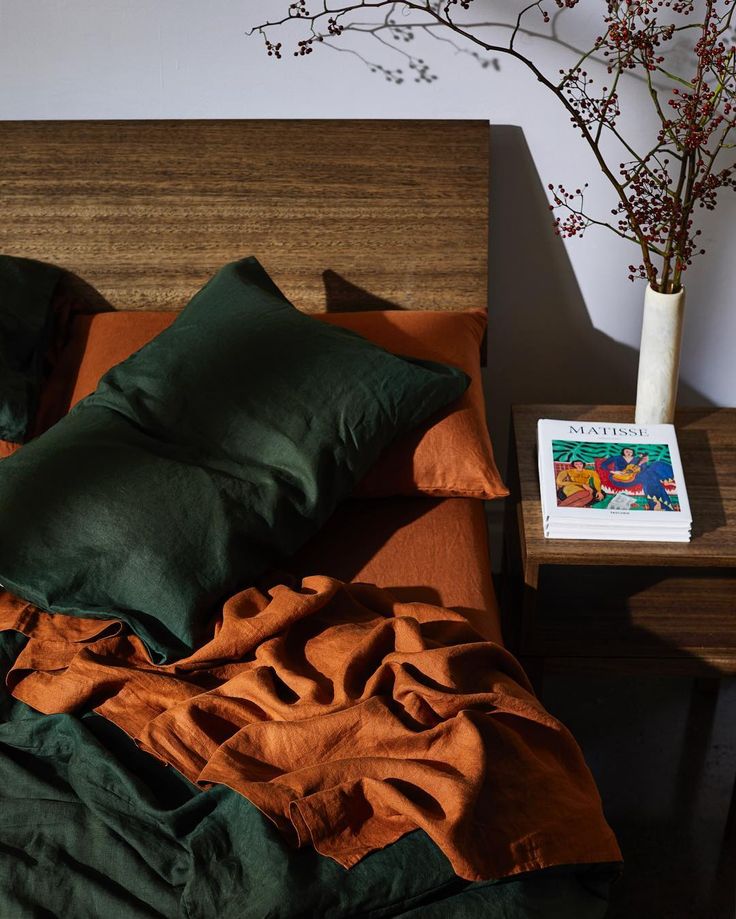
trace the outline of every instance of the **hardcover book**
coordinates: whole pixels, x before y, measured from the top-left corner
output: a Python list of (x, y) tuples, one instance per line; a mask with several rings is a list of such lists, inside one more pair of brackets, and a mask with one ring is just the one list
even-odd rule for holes
[(538, 423), (538, 449), (540, 484), (545, 535), (551, 538), (689, 541), (692, 520), (674, 426), (541, 419)]

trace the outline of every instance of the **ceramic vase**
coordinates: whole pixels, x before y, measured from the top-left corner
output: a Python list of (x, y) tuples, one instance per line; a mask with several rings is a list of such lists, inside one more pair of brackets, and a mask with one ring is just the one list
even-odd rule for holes
[(647, 285), (645, 296), (638, 375), (635, 419), (637, 424), (650, 424), (673, 423), (676, 402), (685, 300), (685, 288), (672, 294), (657, 292)]

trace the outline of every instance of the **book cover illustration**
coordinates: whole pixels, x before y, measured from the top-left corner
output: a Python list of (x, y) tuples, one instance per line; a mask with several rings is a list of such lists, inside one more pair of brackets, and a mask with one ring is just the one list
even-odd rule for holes
[(660, 511), (679, 512), (681, 508), (669, 445), (662, 443), (643, 443), (576, 441), (552, 439), (553, 476), (558, 507), (619, 511)]

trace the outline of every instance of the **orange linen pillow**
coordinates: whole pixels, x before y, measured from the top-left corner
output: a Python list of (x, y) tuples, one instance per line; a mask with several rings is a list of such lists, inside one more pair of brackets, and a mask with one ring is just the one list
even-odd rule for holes
[[(353, 331), (393, 353), (451, 364), (460, 368), (471, 378), (470, 386), (460, 399), (431, 420), (391, 445), (359, 486), (356, 494), (363, 497), (427, 494), (442, 497), (457, 496), (490, 499), (508, 494), (496, 467), (486, 421), (480, 365), (480, 347), (486, 325), (486, 312), (397, 311), (315, 314), (315, 318)], [(144, 345), (173, 322), (177, 314), (172, 312), (120, 311), (77, 317), (75, 334), (87, 340), (69, 407), (93, 391), (102, 375)]]

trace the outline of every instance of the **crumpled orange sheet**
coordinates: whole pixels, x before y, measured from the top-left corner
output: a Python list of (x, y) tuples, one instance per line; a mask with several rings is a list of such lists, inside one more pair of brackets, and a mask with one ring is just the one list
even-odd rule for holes
[(553, 865), (618, 861), (622, 856), (604, 819), (596, 787), (573, 737), (538, 703), (517, 661), (499, 645), (482, 639), (458, 613), (423, 603), (396, 602), (389, 593), (368, 585), (346, 584), (327, 577), (307, 577), (297, 589), (279, 583), (265, 592), (250, 587), (226, 602), (214, 637), (191, 657), (163, 667), (152, 664), (141, 642), (113, 620), (93, 620), (46, 613), (0, 591), (0, 629), (16, 629), (31, 637), (7, 679), (12, 695), (46, 714), (92, 707), (134, 737), (140, 746), (200, 784), (222, 783), (241, 793), (265, 813), (294, 845), (309, 844), (346, 867), (416, 828), (423, 828), (448, 857), (457, 875), (472, 880), (496, 878)]

